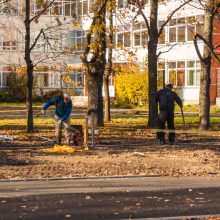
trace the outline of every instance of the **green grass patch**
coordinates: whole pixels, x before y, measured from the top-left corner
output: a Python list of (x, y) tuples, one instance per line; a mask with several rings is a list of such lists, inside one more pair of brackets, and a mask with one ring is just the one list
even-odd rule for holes
[[(26, 128), (26, 119), (1, 119), (0, 122), (0, 129), (3, 130), (22, 130)], [(115, 124), (119, 126), (121, 125), (130, 126), (147, 126), (147, 122), (148, 122), (147, 118), (137, 117), (139, 118), (134, 118), (130, 117), (132, 118), (115, 118), (108, 124), (113, 125)], [(41, 118), (37, 118), (35, 119), (34, 120), (34, 126), (38, 128), (44, 128), (54, 126), (54, 121), (51, 119), (45, 118), (47, 119)], [(188, 129), (198, 129), (199, 120), (199, 116), (188, 116), (184, 118)], [(211, 127), (215, 129), (219, 129), (220, 131), (220, 117), (211, 117)], [(175, 123), (178, 127), (183, 125), (183, 121), (181, 116), (177, 116), (176, 118), (175, 116)], [(71, 119), (71, 124), (80, 124), (85, 125), (85, 120), (83, 119), (73, 119), (72, 121)]]
[[(199, 105), (184, 105), (183, 107), (183, 111), (186, 112), (197, 112), (195, 113), (199, 112)], [(215, 114), (220, 113), (220, 108), (214, 105), (212, 105), (210, 109), (211, 114)], [(148, 110), (148, 106), (142, 106), (140, 107), (134, 107), (134, 109), (139, 110), (146, 111)], [(178, 112), (182, 111), (181, 110), (179, 106), (177, 104), (175, 107), (175, 111)]]

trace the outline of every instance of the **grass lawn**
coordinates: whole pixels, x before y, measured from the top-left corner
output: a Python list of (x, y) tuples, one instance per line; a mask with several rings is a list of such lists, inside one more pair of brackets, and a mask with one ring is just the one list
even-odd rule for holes
[[(199, 105), (184, 105), (183, 110), (185, 112), (199, 112)], [(211, 114), (215, 114), (220, 113), (220, 107), (215, 106), (217, 105), (212, 105), (210, 109)], [(149, 107), (145, 106), (141, 106), (143, 107), (135, 107), (135, 109), (140, 110), (145, 110)], [(178, 113), (179, 112), (181, 111), (179, 106), (177, 105), (176, 104), (175, 109)]]

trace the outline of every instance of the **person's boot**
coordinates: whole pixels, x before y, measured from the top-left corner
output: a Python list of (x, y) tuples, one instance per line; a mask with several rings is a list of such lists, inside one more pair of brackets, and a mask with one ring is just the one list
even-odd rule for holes
[(70, 139), (67, 139), (66, 141), (66, 145), (69, 146), (70, 144)]
[(175, 139), (169, 139), (169, 143), (170, 145), (174, 145), (175, 143)]
[(159, 139), (160, 146), (161, 145), (165, 145), (166, 143), (165, 144), (165, 139)]
[(61, 138), (57, 138), (56, 140), (56, 144), (59, 145), (61, 145)]

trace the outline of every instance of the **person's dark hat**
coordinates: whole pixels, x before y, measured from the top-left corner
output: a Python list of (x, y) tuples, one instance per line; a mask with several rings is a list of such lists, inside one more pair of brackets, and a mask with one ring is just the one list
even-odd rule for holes
[(172, 90), (173, 89), (173, 85), (172, 84), (168, 84), (167, 83), (166, 88), (168, 88)]

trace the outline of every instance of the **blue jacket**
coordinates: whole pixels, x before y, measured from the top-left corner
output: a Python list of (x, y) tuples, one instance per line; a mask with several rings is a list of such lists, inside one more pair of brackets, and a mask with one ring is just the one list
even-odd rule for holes
[(68, 102), (70, 103), (65, 103), (64, 101), (64, 97), (62, 96), (56, 96), (58, 97), (53, 98), (46, 102), (46, 103), (43, 107), (44, 110), (47, 110), (49, 106), (54, 105), (56, 106), (55, 114), (62, 120), (60, 121), (65, 121), (70, 115), (72, 111), (72, 101)]

